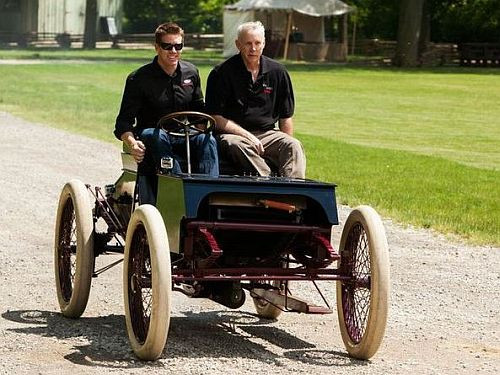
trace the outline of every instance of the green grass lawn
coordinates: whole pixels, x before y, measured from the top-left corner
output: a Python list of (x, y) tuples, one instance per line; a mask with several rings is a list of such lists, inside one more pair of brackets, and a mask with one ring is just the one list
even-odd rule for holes
[(299, 130), (312, 135), (319, 135), (361, 145), (401, 150), (442, 157), (472, 166), (499, 170), (500, 165), (500, 89), (500, 70), (470, 69), (401, 70), (389, 69), (353, 69), (345, 68), (315, 69), (307, 72), (292, 68), (297, 99), (297, 122), (305, 126)]
[[(384, 215), (402, 222), (458, 235), (474, 243), (500, 244), (500, 74), (500, 69), (483, 69), (441, 68), (422, 70), (398, 70), (390, 68), (356, 68), (332, 65), (288, 64), (294, 85), (297, 105), (295, 119), (297, 136), (303, 141), (308, 159), (308, 177), (338, 183), (339, 201), (353, 206), (362, 203), (372, 205)], [(94, 63), (58, 63), (27, 65), (0, 65), (0, 109), (28, 119), (107, 141), (115, 142), (111, 133), (120, 102), (124, 81), (128, 73), (153, 57), (151, 52), (140, 50), (125, 51), (121, 50), (85, 51), (8, 50), (0, 52), (0, 58), (88, 59)], [(197, 63), (204, 81), (215, 62), (221, 59), (217, 54), (187, 51), (185, 58)]]

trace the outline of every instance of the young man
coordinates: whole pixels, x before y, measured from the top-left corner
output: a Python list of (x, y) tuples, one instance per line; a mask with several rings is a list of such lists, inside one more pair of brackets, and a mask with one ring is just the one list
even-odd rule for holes
[[(294, 96), (290, 78), (284, 67), (276, 61), (262, 55), (265, 43), (265, 33), (263, 25), (259, 22), (248, 22), (239, 26), (236, 43), (239, 53), (214, 68), (208, 77), (206, 97), (207, 112), (213, 115), (216, 120), (216, 129), (219, 134), (220, 148), (223, 153), (242, 168), (244, 172), (257, 173), (262, 176), (269, 176), (272, 172), (266, 160), (278, 169), (279, 176), (298, 178), (305, 178), (306, 159), (301, 143), (293, 137)], [(277, 122), (279, 130), (274, 128)]]
[[(177, 173), (181, 172), (178, 161), (181, 155), (185, 155), (185, 138), (170, 136), (164, 131), (156, 128), (159, 119), (168, 114), (181, 111), (204, 111), (204, 105), (198, 70), (194, 65), (180, 59), (183, 46), (183, 31), (176, 23), (163, 23), (155, 30), (155, 49), (157, 54), (152, 62), (131, 73), (127, 78), (119, 113), (116, 120), (114, 135), (127, 145), (138, 165), (138, 174), (151, 177), (156, 175), (162, 157), (169, 157), (173, 159), (173, 172)], [(201, 134), (189, 138), (193, 153), (193, 168), (194, 172), (218, 176), (218, 164), (217, 145), (215, 140), (211, 135)], [(148, 199), (142, 199), (142, 203), (155, 203)], [(154, 182), (150, 188), (157, 189)]]

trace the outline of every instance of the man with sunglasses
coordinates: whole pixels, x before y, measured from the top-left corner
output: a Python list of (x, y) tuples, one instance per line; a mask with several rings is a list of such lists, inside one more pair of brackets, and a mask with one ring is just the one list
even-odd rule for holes
[[(186, 146), (184, 138), (172, 136), (156, 127), (159, 119), (168, 114), (181, 111), (204, 111), (204, 103), (198, 70), (194, 65), (180, 59), (183, 46), (183, 30), (176, 23), (165, 23), (158, 26), (155, 32), (155, 49), (157, 54), (152, 62), (131, 73), (127, 78), (119, 113), (116, 120), (114, 133), (117, 138), (123, 141), (138, 164), (138, 175), (150, 177), (146, 187), (139, 186), (140, 202), (145, 203), (154, 203), (151, 197), (156, 197), (156, 174), (162, 158), (172, 158), (172, 172), (177, 173), (182, 172), (178, 160), (185, 155)], [(190, 138), (190, 145), (192, 150), (193, 172), (217, 176), (219, 172), (216, 140), (210, 134), (199, 134)], [(141, 190), (153, 189), (141, 199)]]
[(305, 178), (306, 161), (302, 145), (293, 135), (294, 96), (290, 77), (282, 64), (262, 55), (265, 43), (265, 31), (261, 22), (242, 23), (238, 28), (236, 44), (239, 53), (214, 68), (208, 77), (206, 96), (207, 112), (215, 117), (221, 153), (239, 166), (243, 172), (256, 173), (262, 176), (269, 176), (275, 169), (281, 177)]

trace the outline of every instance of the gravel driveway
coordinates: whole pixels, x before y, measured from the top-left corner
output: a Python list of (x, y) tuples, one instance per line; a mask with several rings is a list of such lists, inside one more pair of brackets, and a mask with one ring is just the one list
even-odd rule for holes
[[(336, 313), (324, 316), (283, 314), (276, 323), (257, 319), (250, 297), (241, 309), (233, 311), (207, 300), (191, 299), (175, 292), (168, 344), (161, 359), (154, 363), (143, 363), (134, 358), (126, 336), (121, 281), (121, 267), (117, 267), (93, 280), (90, 300), (84, 316), (77, 320), (66, 319), (59, 315), (53, 275), (53, 236), (57, 199), (63, 184), (73, 177), (94, 185), (112, 183), (121, 173), (118, 147), (27, 122), (0, 111), (0, 155), (2, 174), (0, 191), (0, 374), (69, 374), (147, 373), (204, 374), (287, 373), (334, 374), (466, 374), (475, 373), (498, 374), (500, 370), (500, 248), (475, 247), (448, 240), (429, 231), (404, 228), (384, 219), (390, 248), (392, 281), (391, 306), (386, 336), (378, 353), (371, 361), (357, 361), (346, 356), (339, 332)], [(98, 257), (100, 264), (110, 263), (114, 256)], [(341, 220), (350, 210), (341, 206)]]

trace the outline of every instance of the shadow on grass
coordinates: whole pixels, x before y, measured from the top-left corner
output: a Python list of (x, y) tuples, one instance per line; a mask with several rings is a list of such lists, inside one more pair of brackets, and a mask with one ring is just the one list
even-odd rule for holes
[[(184, 358), (229, 359), (239, 358), (256, 360), (267, 364), (283, 366), (282, 360), (299, 361), (307, 364), (319, 366), (366, 366), (369, 362), (350, 359), (344, 352), (318, 350), (315, 345), (295, 337), (283, 330), (273, 326), (271, 321), (261, 319), (255, 315), (243, 312), (217, 311), (194, 313), (190, 311), (179, 312), (184, 316), (176, 316), (171, 318), (167, 345), (160, 360), (155, 362), (142, 362), (135, 357), (130, 347), (125, 327), (124, 315), (111, 315), (99, 317), (85, 317), (78, 319), (65, 318), (59, 313), (37, 310), (5, 311), (1, 316), (6, 320), (27, 325), (22, 327), (7, 329), (13, 332), (23, 334), (57, 338), (58, 340), (75, 339), (79, 341), (64, 358), (73, 363), (86, 366), (125, 369), (137, 369), (168, 368), (168, 364), (161, 359), (180, 359)], [(283, 354), (279, 355), (268, 349), (270, 345), (286, 350)]]

